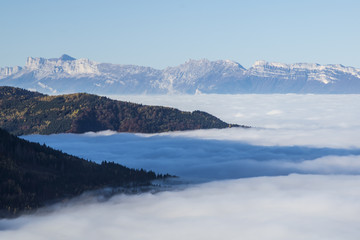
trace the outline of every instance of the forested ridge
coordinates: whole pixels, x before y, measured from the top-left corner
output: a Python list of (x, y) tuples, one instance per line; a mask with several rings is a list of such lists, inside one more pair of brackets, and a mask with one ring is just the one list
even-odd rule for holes
[(108, 98), (90, 94), (82, 93), (54, 96), (50, 96), (13, 87), (0, 87), (0, 127), (15, 135), (38, 134), (73, 133), (81, 133), (92, 131), (111, 130), (121, 132), (130, 132), (153, 133), (171, 131), (233, 127), (239, 125), (229, 124), (209, 114), (201, 111), (187, 112), (172, 108), (157, 106), (150, 106), (121, 101), (112, 100)]
[(4, 130), (0, 129), (0, 217), (16, 216), (17, 214), (35, 209), (42, 206), (51, 201), (77, 196), (85, 191), (98, 189), (106, 187), (119, 187), (149, 185), (152, 180), (166, 177), (170, 175), (157, 175), (151, 171), (130, 169), (121, 165), (111, 162), (103, 162), (99, 164), (66, 154), (43, 145), (26, 141), (8, 133)]

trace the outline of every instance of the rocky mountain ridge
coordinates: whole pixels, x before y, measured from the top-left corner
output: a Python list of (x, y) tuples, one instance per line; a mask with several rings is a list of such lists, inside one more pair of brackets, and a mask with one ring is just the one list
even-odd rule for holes
[(85, 92), (99, 94), (180, 94), (211, 93), (231, 94), (242, 93), (360, 93), (360, 69), (344, 66), (339, 64), (325, 65), (306, 63), (287, 64), (261, 61), (256, 61), (250, 68), (246, 69), (238, 63), (230, 60), (210, 61), (206, 59), (196, 60), (190, 60), (178, 66), (166, 68), (162, 70), (142, 66), (99, 63), (86, 59), (76, 59), (67, 55), (63, 55), (59, 58), (28, 58), (24, 67), (6, 67), (0, 69), (0, 86), (14, 86), (49, 94), (62, 93)]

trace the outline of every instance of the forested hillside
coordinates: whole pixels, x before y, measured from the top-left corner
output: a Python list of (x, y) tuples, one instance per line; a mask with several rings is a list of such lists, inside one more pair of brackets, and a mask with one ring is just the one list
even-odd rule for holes
[(54, 96), (50, 96), (11, 87), (0, 87), (0, 127), (16, 135), (37, 134), (72, 133), (82, 133), (90, 131), (112, 130), (120, 132), (131, 132), (152, 133), (172, 131), (202, 129), (219, 128), (225, 128), (235, 126), (224, 122), (217, 118), (205, 112), (200, 111), (188, 112), (181, 111), (177, 109), (157, 106), (149, 106), (127, 102), (112, 100), (108, 98), (89, 94), (82, 93)]
[(115, 163), (105, 162), (98, 164), (84, 160), (74, 156), (69, 155), (37, 143), (32, 143), (10, 134), (0, 128), (0, 218), (3, 217), (15, 216), (22, 212), (30, 211), (53, 201), (60, 200), (78, 195), (87, 190), (93, 190), (105, 187), (121, 187), (145, 185), (150, 185), (150, 181), (159, 178), (163, 178), (163, 175), (157, 175), (153, 172), (131, 169)]

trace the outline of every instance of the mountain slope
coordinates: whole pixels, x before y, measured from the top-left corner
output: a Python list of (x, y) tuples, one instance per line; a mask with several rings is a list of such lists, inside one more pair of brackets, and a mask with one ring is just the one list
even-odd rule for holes
[(46, 59), (28, 57), (25, 67), (6, 67), (0, 69), (0, 86), (14, 86), (50, 94), (82, 92), (101, 94), (165, 94), (169, 93), (192, 94), (201, 92), (206, 93), (336, 93), (360, 93), (360, 69), (338, 65), (324, 65), (304, 63), (291, 64), (275, 63), (260, 61), (255, 62), (253, 66), (248, 69), (233, 61), (227, 60), (210, 61), (205, 59), (199, 60), (191, 60), (181, 65), (160, 70), (148, 67), (129, 65), (123, 65), (104, 63), (99, 63), (86, 59), (76, 59), (64, 54), (59, 58)]
[(163, 175), (157, 176), (152, 172), (130, 169), (118, 164), (105, 162), (99, 165), (55, 150), (43, 145), (36, 143), (32, 143), (16, 137), (1, 129), (0, 130), (0, 218), (5, 217), (14, 216), (24, 211), (29, 211), (37, 208), (43, 206), (50, 201), (60, 200), (78, 195), (87, 190), (93, 190), (106, 187), (123, 187), (141, 185), (150, 185), (150, 181), (159, 178)]
[(54, 96), (49, 96), (20, 89), (11, 87), (0, 87), (0, 127), (16, 135), (33, 134), (74, 133), (82, 133), (90, 131), (112, 130), (120, 132), (130, 132), (153, 133), (171, 131), (217, 128), (225, 128), (238, 125), (230, 125), (207, 113), (199, 111), (189, 112), (185, 112), (172, 108), (156, 106), (149, 106), (127, 102), (117, 101), (103, 97), (82, 93)]

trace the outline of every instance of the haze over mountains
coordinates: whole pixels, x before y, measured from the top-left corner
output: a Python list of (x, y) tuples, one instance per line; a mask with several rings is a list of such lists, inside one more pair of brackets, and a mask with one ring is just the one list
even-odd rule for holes
[(225, 94), (248, 93), (360, 93), (360, 69), (339, 65), (323, 65), (306, 63), (286, 64), (261, 61), (256, 61), (250, 68), (246, 69), (237, 62), (226, 60), (210, 61), (205, 59), (199, 60), (190, 60), (181, 65), (160, 70), (149, 67), (130, 65), (124, 65), (105, 63), (99, 63), (86, 59), (76, 59), (67, 55), (63, 55), (59, 58), (48, 59), (28, 57), (25, 67), (5, 67), (0, 69), (0, 85), (14, 86), (50, 94), (82, 92), (101, 94), (176, 94), (217, 93)]

